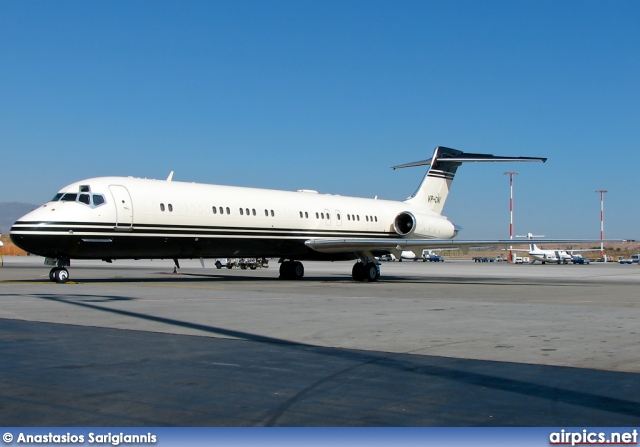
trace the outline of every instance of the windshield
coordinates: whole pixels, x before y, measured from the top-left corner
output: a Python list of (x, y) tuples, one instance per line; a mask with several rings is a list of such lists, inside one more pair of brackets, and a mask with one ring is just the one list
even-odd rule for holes
[(86, 192), (90, 190), (89, 186), (84, 185), (80, 187), (82, 193), (57, 193), (51, 201), (54, 202), (60, 201), (65, 202), (75, 202), (83, 204), (88, 206), (92, 208), (98, 207), (106, 203), (105, 195), (101, 194), (92, 193), (92, 195)]

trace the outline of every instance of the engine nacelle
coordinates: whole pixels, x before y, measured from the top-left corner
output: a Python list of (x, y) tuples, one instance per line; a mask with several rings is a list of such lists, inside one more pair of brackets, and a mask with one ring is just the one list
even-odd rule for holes
[(406, 211), (398, 214), (394, 220), (393, 226), (396, 233), (401, 236), (409, 236), (413, 234), (416, 230), (417, 222), (415, 216), (411, 213)]
[(453, 238), (456, 234), (458, 229), (449, 221), (443, 216), (436, 216), (406, 211), (403, 211), (396, 216), (393, 222), (393, 229), (399, 236), (404, 237), (433, 238), (439, 238), (446, 239)]

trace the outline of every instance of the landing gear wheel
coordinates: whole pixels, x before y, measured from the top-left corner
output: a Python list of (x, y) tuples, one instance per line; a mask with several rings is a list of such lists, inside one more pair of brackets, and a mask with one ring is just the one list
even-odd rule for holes
[(298, 261), (294, 261), (293, 264), (292, 275), (292, 279), (294, 279), (298, 280), (303, 278), (304, 274), (304, 267), (302, 263)]
[(364, 267), (364, 280), (367, 281), (372, 282), (377, 281), (380, 275), (379, 269), (377, 265), (372, 262), (368, 262)]
[(281, 263), (279, 272), (281, 279), (293, 280), (297, 280), (301, 279), (304, 275), (304, 267), (302, 263), (298, 261), (285, 261)]
[(354, 280), (359, 281), (363, 281), (364, 279), (364, 271), (365, 265), (362, 263), (358, 262), (353, 266), (352, 271), (352, 276)]
[(364, 281), (373, 282), (378, 280), (380, 276), (379, 266), (372, 262), (364, 263), (359, 262), (354, 265), (352, 271), (352, 276), (354, 280), (359, 281)]
[(58, 267), (51, 270), (49, 275), (51, 280), (57, 283), (65, 283), (68, 281), (69, 277), (69, 273), (67, 269)]

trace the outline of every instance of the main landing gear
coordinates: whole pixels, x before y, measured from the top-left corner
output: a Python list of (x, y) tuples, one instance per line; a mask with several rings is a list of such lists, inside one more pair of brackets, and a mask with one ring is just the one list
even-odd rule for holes
[[(369, 260), (369, 257), (362, 257), (353, 267), (352, 272), (352, 276), (354, 280), (362, 282), (376, 282), (380, 277), (380, 266), (375, 262)], [(281, 260), (280, 270), (279, 271), (281, 279), (290, 280), (299, 280), (303, 278), (304, 274), (304, 266), (300, 261), (286, 260)]]
[(352, 276), (354, 280), (359, 281), (374, 282), (378, 280), (380, 276), (380, 270), (379, 266), (374, 262), (364, 262), (358, 261), (353, 267), (352, 272)]
[(281, 279), (293, 280), (297, 280), (301, 279), (304, 275), (304, 266), (300, 261), (284, 260), (281, 263), (279, 273)]

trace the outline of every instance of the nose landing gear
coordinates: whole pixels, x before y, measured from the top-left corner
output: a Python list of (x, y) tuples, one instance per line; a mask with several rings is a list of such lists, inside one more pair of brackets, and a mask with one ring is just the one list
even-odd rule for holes
[(65, 283), (68, 281), (69, 277), (69, 273), (67, 269), (63, 267), (57, 267), (50, 270), (49, 277), (52, 282), (61, 283)]
[(64, 267), (70, 266), (70, 260), (67, 258), (45, 258), (45, 265), (56, 265), (56, 267), (52, 268), (49, 273), (49, 278), (52, 282), (61, 283), (66, 283), (69, 279), (69, 271)]

